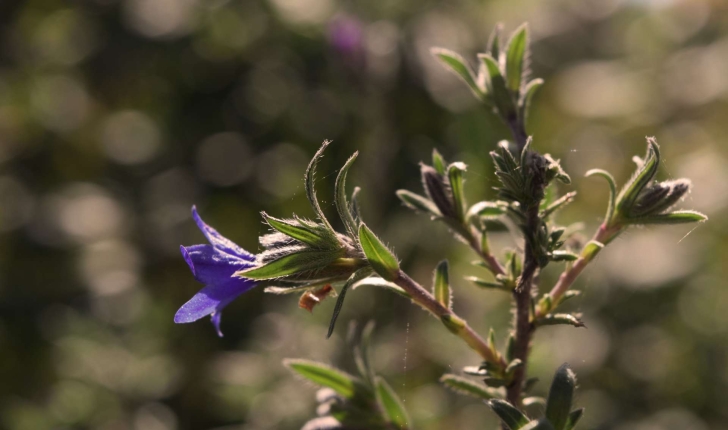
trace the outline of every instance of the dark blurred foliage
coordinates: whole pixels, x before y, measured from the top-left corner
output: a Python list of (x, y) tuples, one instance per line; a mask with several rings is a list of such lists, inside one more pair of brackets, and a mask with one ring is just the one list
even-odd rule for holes
[[(588, 329), (558, 327), (541, 330), (535, 340), (532, 372), (547, 382), (558, 364), (569, 360), (581, 380), (576, 405), (586, 406), (585, 429), (728, 430), (728, 287), (726, 283), (728, 180), (728, 7), (723, 0), (384, 1), (296, 0), (31, 0), (0, 3), (0, 428), (11, 429), (296, 429), (315, 414), (314, 389), (291, 376), (280, 364), (283, 357), (303, 357), (345, 366), (352, 362), (343, 341), (346, 323), (328, 341), (324, 339), (333, 299), (309, 313), (297, 308), (297, 297), (248, 293), (225, 310), (221, 340), (207, 321), (174, 326), (173, 312), (199, 289), (179, 253), (178, 246), (204, 242), (189, 216), (192, 204), (222, 233), (253, 252), (263, 228), (257, 213), (311, 216), (301, 184), (305, 165), (323, 139), (335, 140), (320, 167), (320, 194), (331, 212), (332, 176), (354, 150), (362, 152), (349, 180), (362, 187), (363, 214), (369, 225), (397, 251), (409, 273), (426, 284), (438, 260), (451, 259), (456, 309), (481, 331), (493, 324), (502, 343), (510, 317), (505, 295), (477, 290), (459, 277), (478, 274), (468, 250), (451, 239), (443, 227), (400, 207), (394, 193), (397, 188), (419, 189), (418, 164), (436, 147), (450, 160), (465, 160), (470, 200), (492, 196), (493, 176), (487, 154), (508, 132), (428, 53), (431, 46), (444, 46), (475, 58), (498, 20), (509, 30), (528, 20), (533, 34), (532, 69), (547, 82), (537, 98), (529, 127), (538, 149), (561, 158), (580, 195), (561, 216), (564, 222), (584, 220), (589, 235), (603, 214), (608, 190), (599, 180), (579, 179), (589, 168), (607, 168), (626, 180), (633, 155), (643, 155), (646, 135), (656, 135), (665, 156), (661, 177), (691, 177), (695, 186), (688, 205), (712, 217), (699, 227), (635, 229), (607, 248), (576, 285), (586, 293), (569, 306), (584, 313)], [(402, 396), (418, 429), (495, 428), (496, 419), (484, 404), (449, 393), (435, 382), (440, 375), (478, 362), (475, 356), (437, 323), (399, 297), (365, 289), (352, 291), (340, 320), (378, 321), (374, 342), (375, 366)], [(552, 285), (559, 271), (555, 264), (541, 276), (544, 287)], [(495, 236), (496, 246), (513, 246), (509, 235)]]

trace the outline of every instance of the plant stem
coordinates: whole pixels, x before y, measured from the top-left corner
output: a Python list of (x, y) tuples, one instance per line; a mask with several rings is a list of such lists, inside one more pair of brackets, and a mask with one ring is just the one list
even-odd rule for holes
[(539, 223), (539, 201), (528, 208), (526, 226), (524, 258), (524, 268), (518, 280), (516, 288), (513, 293), (516, 307), (514, 324), (515, 336), (513, 359), (521, 359), (522, 364), (514, 372), (511, 382), (507, 388), (507, 400), (517, 408), (521, 409), (521, 395), (526, 373), (531, 339), (535, 328), (531, 320), (531, 307), (533, 283), (535, 274), (539, 266), (534, 250), (533, 239), (536, 235)]
[[(480, 241), (475, 233), (472, 229), (466, 228), (468, 234), (466, 238), (470, 247), (479, 255), (493, 275), (505, 275), (505, 270), (504, 268), (497, 259), (488, 249), (484, 249), (482, 245), (482, 237)], [(482, 235), (486, 234), (484, 231)]]
[[(560, 275), (559, 279), (552, 289), (549, 294), (551, 298), (552, 308), (557, 306), (564, 294), (573, 284), (577, 278), (586, 267), (594, 258), (596, 254), (585, 255), (583, 251), (578, 259)], [(618, 225), (614, 226), (609, 226), (603, 223), (594, 235), (592, 240), (601, 243), (605, 245), (617, 236), (621, 232), (622, 227)], [(538, 308), (536, 318), (542, 317), (552, 309), (544, 309)]]
[(497, 365), (502, 368), (506, 368), (506, 363), (497, 351), (490, 348), (485, 340), (467, 324), (465, 320), (459, 317), (451, 310), (436, 300), (434, 296), (415, 281), (404, 272), (400, 270), (393, 282), (408, 293), (413, 301), (440, 319), (446, 326), (451, 331), (465, 341), (467, 345), (478, 353), (484, 360)]

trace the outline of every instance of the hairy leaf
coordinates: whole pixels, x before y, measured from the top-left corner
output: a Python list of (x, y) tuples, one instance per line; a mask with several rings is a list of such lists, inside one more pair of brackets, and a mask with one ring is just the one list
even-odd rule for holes
[(526, 73), (527, 66), (528, 46), (528, 26), (524, 24), (517, 29), (511, 37), (506, 48), (506, 72), (508, 85), (509, 89), (515, 92), (519, 92)]
[(546, 407), (545, 416), (551, 423), (555, 430), (564, 430), (569, 418), (572, 404), (573, 396), (576, 385), (576, 377), (574, 373), (567, 364), (563, 364), (556, 372), (550, 388)]
[(377, 274), (386, 280), (392, 281), (397, 277), (399, 269), (399, 263), (394, 255), (363, 222), (359, 228), (359, 240), (363, 251), (369, 263)]
[(347, 200), (345, 187), (347, 174), (349, 169), (358, 156), (358, 152), (355, 152), (347, 161), (341, 169), (336, 179), (335, 192), (335, 204), (340, 217), (350, 237), (356, 238), (358, 233), (358, 224), (355, 220), (348, 203)]
[(396, 428), (401, 429), (407, 429), (410, 421), (408, 414), (403, 403), (388, 383), (380, 377), (375, 377), (376, 393), (376, 398), (385, 416), (385, 420), (395, 425)]
[(512, 430), (518, 430), (529, 423), (529, 418), (512, 405), (506, 401), (497, 399), (489, 400), (488, 404), (491, 408), (508, 427)]
[(481, 384), (459, 376), (451, 374), (445, 374), (440, 378), (440, 382), (444, 385), (457, 393), (471, 396), (485, 400), (488, 400), (500, 397), (500, 393), (496, 390)]

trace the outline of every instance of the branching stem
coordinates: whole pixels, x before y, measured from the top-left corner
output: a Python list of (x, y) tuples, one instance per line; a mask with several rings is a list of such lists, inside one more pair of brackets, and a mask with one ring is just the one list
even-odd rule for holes
[[(593, 259), (596, 254), (585, 255), (583, 251), (581, 256), (561, 274), (557, 282), (549, 293), (551, 300), (552, 306), (556, 306), (564, 295), (574, 283), (577, 278), (586, 267)], [(605, 245), (617, 236), (622, 230), (622, 226), (609, 226), (603, 223), (594, 235), (592, 240), (601, 243)], [(543, 316), (551, 310), (549, 309), (538, 309), (536, 319)]]
[(393, 282), (407, 292), (411, 297), (413, 301), (438, 318), (444, 323), (449, 330), (464, 340), (467, 345), (475, 351), (485, 360), (501, 367), (505, 369), (506, 363), (498, 352), (489, 347), (488, 343), (476, 332), (469, 326), (465, 320), (459, 317), (451, 310), (436, 300), (434, 296), (415, 281), (404, 272), (400, 270)]

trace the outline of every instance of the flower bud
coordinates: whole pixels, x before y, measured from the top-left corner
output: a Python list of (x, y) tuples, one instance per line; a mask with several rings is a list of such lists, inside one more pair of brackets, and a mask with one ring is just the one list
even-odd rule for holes
[(449, 181), (447, 177), (438, 173), (436, 169), (430, 166), (421, 163), (421, 173), (423, 185), (427, 195), (430, 199), (437, 207), (440, 212), (444, 217), (453, 218), (457, 216), (457, 212), (454, 203), (452, 192)]

